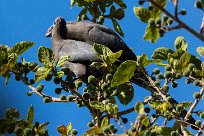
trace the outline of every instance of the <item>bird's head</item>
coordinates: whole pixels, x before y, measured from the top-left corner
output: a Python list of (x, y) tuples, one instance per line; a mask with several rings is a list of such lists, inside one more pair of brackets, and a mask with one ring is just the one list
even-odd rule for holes
[(52, 35), (52, 30), (56, 27), (62, 26), (66, 26), (66, 21), (60, 16), (56, 18), (52, 26), (50, 26), (45, 34), (45, 37), (51, 37)]

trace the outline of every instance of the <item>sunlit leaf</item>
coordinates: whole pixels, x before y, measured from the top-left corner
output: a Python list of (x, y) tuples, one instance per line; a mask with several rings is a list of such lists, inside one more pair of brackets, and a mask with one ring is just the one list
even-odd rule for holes
[(29, 108), (27, 115), (27, 120), (31, 125), (33, 123), (34, 117), (34, 108), (32, 104)]
[(49, 74), (51, 70), (52, 69), (50, 69), (43, 67), (39, 67), (36, 72), (35, 75), (35, 81), (37, 82), (42, 80), (46, 78)]
[(27, 50), (33, 46), (34, 46), (35, 43), (33, 42), (27, 41), (24, 41), (20, 42), (14, 45), (11, 49), (9, 53), (12, 54), (10, 53), (15, 53), (19, 56), (20, 55)]
[[(152, 6), (152, 10), (150, 11), (151, 13), (152, 18), (157, 19), (155, 18), (159, 18), (162, 13), (162, 10), (161, 10), (155, 5), (151, 3), (149, 4)], [(155, 2), (160, 6), (165, 9), (166, 5), (166, 0), (156, 0)]]
[(60, 57), (60, 58), (57, 63), (56, 67), (62, 66), (63, 65), (69, 60), (69, 56), (64, 56)]
[(155, 26), (157, 25), (150, 25), (152, 26), (148, 25), (146, 28), (144, 36), (144, 40), (145, 40), (149, 41), (153, 43), (157, 41), (158, 40), (160, 36), (159, 31), (160, 29)]
[(134, 107), (138, 114), (143, 114), (144, 112), (144, 104), (141, 102), (137, 102), (135, 106), (136, 107)]
[(72, 8), (75, 3), (75, 0), (70, 0), (70, 4)]
[(158, 48), (157, 48), (152, 55), (153, 60), (154, 59), (167, 60), (168, 58), (168, 54), (170, 54), (174, 53), (174, 51), (170, 49), (162, 47)]
[(180, 37), (177, 37), (174, 43), (175, 50), (181, 49), (185, 51), (187, 50), (188, 44), (184, 39), (184, 37), (182, 36), (178, 36)]
[(67, 128), (67, 134), (69, 134), (71, 132), (72, 128), (72, 123), (68, 123)]
[(107, 47), (104, 45), (94, 43), (94, 48), (97, 53), (103, 61), (107, 64), (112, 64), (121, 56), (122, 52), (122, 50), (118, 51), (119, 52), (114, 53)]
[(66, 126), (62, 125), (61, 125), (57, 127), (57, 131), (61, 134), (63, 135), (67, 135), (67, 130)]
[(182, 105), (183, 109), (183, 110), (188, 108), (188, 106), (189, 108), (191, 104), (192, 106), (192, 102), (182, 102), (178, 104), (181, 105)]
[(200, 46), (201, 47), (198, 47), (196, 51), (197, 51), (200, 56), (204, 57), (204, 47)]
[(51, 49), (47, 48), (43, 46), (40, 46), (38, 50), (38, 59), (44, 66), (44, 67), (48, 68), (52, 68), (54, 63), (54, 55)]
[(86, 131), (86, 133), (90, 136), (94, 136), (98, 134), (99, 134), (99, 130), (98, 126), (95, 126)]
[(151, 18), (151, 15), (148, 9), (141, 7), (134, 7), (134, 12), (135, 14), (142, 22), (147, 23), (150, 18)]
[(182, 55), (179, 60), (179, 64), (182, 69), (183, 69), (187, 68), (190, 61), (191, 55), (187, 52), (186, 52), (183, 54)]
[(146, 54), (142, 54), (142, 56), (138, 56), (137, 59), (138, 57), (137, 61), (139, 65), (139, 66), (143, 67), (147, 65), (148, 63), (148, 58)]
[(109, 123), (109, 122), (108, 118), (104, 117), (101, 124), (99, 131), (100, 132), (102, 132), (105, 126), (106, 127)]
[(50, 122), (46, 122), (44, 123), (39, 125), (38, 130), (39, 132), (43, 132), (45, 128), (49, 123)]
[(146, 126), (147, 128), (149, 126), (150, 120), (148, 116), (147, 116), (142, 120), (142, 124)]
[(136, 62), (131, 60), (128, 60), (124, 62), (118, 67), (116, 72), (114, 73), (113, 78), (111, 82), (111, 86), (113, 87), (124, 83), (129, 81), (132, 77), (134, 74), (134, 72), (136, 68), (137, 64)]
[(17, 62), (18, 58), (17, 54), (15, 53), (11, 53), (8, 57), (8, 67), (11, 69), (14, 67)]

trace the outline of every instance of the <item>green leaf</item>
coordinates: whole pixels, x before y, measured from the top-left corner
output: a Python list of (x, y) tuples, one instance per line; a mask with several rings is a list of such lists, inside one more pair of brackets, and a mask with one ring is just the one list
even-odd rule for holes
[(191, 55), (190, 62), (191, 63), (195, 64), (196, 68), (196, 69), (200, 69), (201, 71), (201, 65), (202, 61), (197, 57), (193, 55)]
[(114, 104), (110, 103), (107, 104), (103, 106), (105, 106), (105, 110), (112, 116), (118, 113), (118, 106)]
[(8, 66), (10, 69), (14, 68), (15, 64), (16, 64), (18, 59), (18, 55), (15, 53), (11, 53), (8, 57)]
[(116, 85), (124, 84), (124, 83), (129, 81), (132, 77), (134, 74), (134, 72), (136, 68), (137, 64), (136, 62), (131, 60), (128, 60), (124, 62), (118, 67), (116, 72), (114, 73), (113, 78), (111, 82), (111, 87), (118, 86)]
[(116, 9), (114, 5), (113, 4), (110, 8), (110, 14), (109, 12), (110, 17), (114, 18), (114, 17), (116, 13)]
[[(150, 6), (152, 6), (152, 10), (150, 11), (151, 13), (151, 17), (155, 19), (159, 18), (162, 13), (162, 12), (158, 7), (151, 3)], [(165, 9), (166, 5), (166, 0), (156, 0), (155, 2), (160, 6)]]
[(138, 56), (137, 63), (138, 61), (139, 66), (143, 67), (147, 65), (148, 63), (148, 58), (146, 54), (142, 54), (142, 56)]
[(122, 50), (118, 51), (119, 52), (114, 53), (107, 47), (104, 45), (94, 43), (94, 48), (97, 53), (103, 61), (107, 64), (113, 64), (117, 59), (118, 58), (121, 56), (122, 52)]
[(170, 54), (174, 53), (174, 51), (170, 49), (162, 47), (161, 48), (157, 48), (152, 55), (153, 60), (154, 59), (167, 60), (168, 58), (168, 54)]
[(33, 123), (34, 117), (34, 108), (32, 104), (29, 108), (27, 115), (27, 120), (31, 125)]
[(20, 55), (27, 50), (32, 47), (35, 43), (34, 42), (26, 41), (22, 41), (24, 42), (20, 42), (14, 45), (11, 49), (9, 53), (12, 54), (10, 53), (15, 53), (19, 56)]
[(171, 132), (174, 131), (176, 131), (170, 127), (165, 127), (156, 125), (155, 124), (152, 128), (151, 132), (153, 132), (157, 134), (158, 135), (167, 136), (171, 136)]
[(204, 47), (200, 46), (202, 47), (198, 47), (196, 51), (197, 51), (200, 56), (204, 57)]
[(42, 80), (46, 78), (49, 74), (51, 70), (52, 69), (50, 69), (43, 67), (39, 67), (36, 72), (35, 75), (35, 81), (37, 82)]
[(92, 108), (96, 109), (100, 109), (102, 111), (106, 110), (105, 109), (104, 105), (101, 103), (96, 101), (92, 101), (89, 103)]
[(72, 128), (72, 123), (68, 123), (67, 128), (67, 135), (71, 132)]
[(119, 100), (121, 104), (126, 105), (131, 102), (134, 97), (134, 91), (133, 87), (131, 83), (124, 83), (126, 84), (122, 84), (118, 86), (117, 87), (117, 91), (121, 93), (116, 97), (119, 99)]
[(181, 105), (182, 105), (183, 109), (184, 110), (188, 108), (188, 106), (189, 108), (191, 104), (192, 106), (192, 102), (182, 102), (178, 104)]
[(157, 101), (153, 102), (149, 102), (150, 107), (151, 107), (162, 113), (163, 113), (167, 112), (170, 105), (170, 103), (166, 102)]
[(123, 37), (124, 37), (124, 34), (119, 24), (116, 19), (112, 18), (111, 18), (115, 31)]
[(51, 49), (47, 48), (43, 46), (40, 46), (38, 50), (38, 59), (44, 66), (44, 67), (48, 68), (52, 68), (54, 63), (54, 55)]
[(105, 66), (105, 64), (101, 62), (92, 62), (92, 64), (90, 66), (97, 69), (102, 68), (106, 67)]
[(151, 14), (148, 9), (141, 7), (134, 7), (134, 12), (135, 14), (142, 22), (147, 23), (149, 22), (147, 21), (151, 18)]
[(138, 114), (143, 114), (144, 112), (144, 104), (141, 102), (137, 102), (135, 106), (135, 110), (136, 110)]
[(114, 18), (115, 18), (119, 20), (122, 20), (120, 19), (124, 18), (125, 14), (125, 12), (123, 8), (119, 8), (118, 10), (117, 8), (116, 15), (115, 13)]
[(72, 8), (75, 3), (75, 0), (70, 0), (70, 4)]
[(125, 8), (123, 9), (127, 8), (126, 4), (122, 1), (124, 0), (110, 0), (114, 2), (122, 8)]
[(190, 61), (191, 55), (187, 52), (186, 52), (183, 54), (182, 55), (180, 58), (178, 64), (179, 62), (179, 65), (181, 68), (183, 70), (187, 68)]
[(49, 124), (49, 122), (45, 122), (45, 123), (39, 125), (38, 131), (41, 132), (43, 132), (45, 127)]
[(89, 136), (94, 136), (99, 134), (99, 130), (98, 126), (95, 126), (93, 127), (86, 131), (86, 132), (88, 135)]
[(94, 46), (94, 49), (99, 56), (103, 55), (106, 56), (107, 56), (113, 53), (109, 48), (104, 45), (100, 44), (94, 43), (93, 48)]
[(0, 51), (0, 69), (1, 67), (1, 66), (8, 63), (8, 55), (7, 51), (1, 50)]
[(63, 65), (69, 60), (69, 56), (64, 56), (60, 57), (60, 58), (57, 63), (56, 67), (62, 66)]
[(39, 67), (40, 67), (37, 63), (33, 62), (28, 62), (28, 68), (33, 71), (36, 72)]
[(149, 126), (150, 122), (150, 120), (148, 116), (147, 116), (142, 120), (142, 124), (146, 126), (147, 128)]
[(174, 43), (174, 46), (175, 50), (181, 49), (185, 51), (187, 50), (188, 44), (184, 39), (184, 37), (182, 36), (178, 36), (180, 37), (177, 37)]
[(109, 122), (108, 118), (106, 117), (104, 117), (101, 124), (99, 131), (99, 132), (103, 132), (104, 127), (108, 126)]
[[(61, 78), (64, 74), (64, 72), (62, 71), (53, 71), (54, 76), (57, 78)], [(49, 74), (49, 73), (48, 72), (48, 74)]]
[(9, 68), (7, 64), (3, 64), (5, 65), (2, 65), (0, 71), (0, 75), (2, 75), (6, 74), (9, 70)]
[(152, 64), (156, 64), (160, 66), (166, 66), (166, 64), (163, 64), (161, 59), (154, 59), (152, 60), (148, 60), (147, 64), (145, 66)]
[(66, 126), (62, 125), (61, 125), (57, 127), (57, 131), (61, 134), (63, 135), (67, 135), (67, 130)]
[(158, 40), (160, 36), (159, 31), (160, 29), (155, 26), (157, 25), (150, 25), (152, 26), (148, 25), (146, 28), (144, 36), (144, 40), (149, 41), (153, 43), (157, 41)]

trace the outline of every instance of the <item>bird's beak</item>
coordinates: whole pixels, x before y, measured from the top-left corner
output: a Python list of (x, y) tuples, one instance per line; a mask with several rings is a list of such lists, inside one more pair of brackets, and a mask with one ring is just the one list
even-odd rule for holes
[(45, 34), (45, 37), (51, 37), (51, 32), (47, 31)]
[(53, 24), (47, 31), (45, 34), (45, 37), (51, 37), (52, 35)]

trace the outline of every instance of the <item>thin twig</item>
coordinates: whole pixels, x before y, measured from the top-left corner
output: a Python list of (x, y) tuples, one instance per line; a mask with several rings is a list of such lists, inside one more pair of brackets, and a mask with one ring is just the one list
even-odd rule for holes
[(165, 30), (167, 32), (171, 31), (172, 30), (177, 30), (183, 28), (179, 25), (175, 25), (177, 26), (170, 27), (166, 27)]
[(181, 123), (181, 129), (183, 136), (189, 136), (187, 132), (183, 123)]
[(200, 131), (202, 132), (200, 133), (203, 133), (204, 135), (204, 133), (201, 128), (193, 124), (187, 122), (183, 120), (177, 119), (176, 120), (176, 121), (187, 124), (191, 126), (194, 126), (196, 128)]
[(200, 30), (200, 34), (202, 34), (203, 36), (204, 32), (204, 13), (203, 11), (203, 16), (201, 25)]
[(127, 131), (118, 118), (118, 116), (114, 117), (115, 120), (122, 129), (124, 132), (125, 133), (127, 133)]
[[(126, 110), (120, 112), (119, 111), (117, 115), (119, 116), (123, 116), (124, 115), (132, 112), (135, 111), (133, 106), (132, 108), (130, 108)], [(142, 104), (147, 104), (148, 102), (152, 100), (152, 96), (150, 96), (142, 102), (144, 103)]]
[[(193, 104), (188, 111), (184, 119), (185, 120), (187, 120), (187, 114), (192, 113), (198, 103), (199, 102), (201, 98), (198, 98), (197, 100), (196, 98)], [(202, 96), (204, 92), (204, 88), (201, 89), (199, 94), (201, 95), (199, 96)]]
[(173, 14), (175, 14), (175, 18), (179, 19), (178, 18), (178, 0), (174, 0), (175, 13)]

